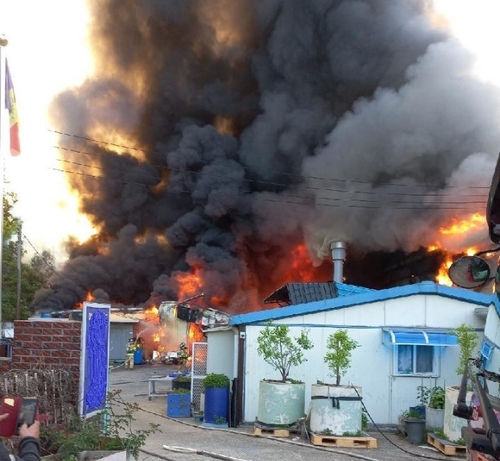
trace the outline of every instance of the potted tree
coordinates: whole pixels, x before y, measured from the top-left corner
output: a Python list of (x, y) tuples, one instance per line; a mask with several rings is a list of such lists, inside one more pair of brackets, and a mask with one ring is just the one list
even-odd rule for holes
[(229, 396), (230, 378), (224, 374), (212, 373), (208, 373), (202, 381), (205, 393), (204, 420), (203, 425), (218, 426), (228, 427), (229, 403)]
[[(468, 391), (466, 397), (467, 403), (470, 403), (472, 396), (472, 380), (473, 374), (470, 359), (474, 357), (477, 353), (478, 336), (473, 327), (463, 324), (451, 331), (456, 335), (460, 350), (459, 355), (459, 362), (456, 371), (457, 375), (462, 376), (465, 369), (467, 368), (468, 374)], [(443, 431), (448, 440), (453, 442), (461, 439), (461, 428), (467, 425), (467, 420), (453, 416), (453, 407), (457, 403), (459, 391), (459, 386), (447, 386), (445, 389), (445, 395), (444, 418)]]
[(338, 330), (327, 338), (326, 351), (324, 361), (327, 365), (330, 372), (329, 376), (335, 378), (335, 384), (319, 383), (312, 385), (310, 407), (308, 417), (311, 433), (326, 433), (340, 435), (361, 433), (362, 427), (362, 418), (361, 391), (359, 387), (341, 385), (341, 379), (351, 366), (352, 354), (355, 349), (359, 347), (359, 343), (350, 338), (347, 330)]
[(259, 384), (259, 396), (257, 422), (269, 426), (291, 426), (304, 416), (305, 406), (305, 383), (289, 378), (291, 368), (307, 361), (304, 352), (313, 348), (313, 343), (308, 337), (308, 329), (302, 329), (299, 336), (291, 337), (290, 328), (286, 325), (273, 325), (271, 321), (266, 326), (260, 333), (257, 339), (257, 352), (280, 376), (280, 380), (262, 379)]

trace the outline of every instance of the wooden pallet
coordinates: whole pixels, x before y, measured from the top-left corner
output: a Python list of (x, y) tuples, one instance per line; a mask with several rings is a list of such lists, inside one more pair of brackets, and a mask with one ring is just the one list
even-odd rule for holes
[(258, 426), (254, 427), (253, 435), (260, 436), (264, 435), (268, 435), (276, 437), (289, 437), (290, 435), (290, 431), (289, 429), (279, 428), (266, 428)]
[(354, 437), (333, 436), (327, 435), (316, 434), (310, 433), (310, 439), (312, 444), (316, 445), (332, 447), (353, 448), (377, 448), (377, 439), (368, 436)]
[(476, 461), (496, 461), (494, 460), (496, 459), (489, 455), (481, 453), (478, 452), (477, 455)]
[(435, 434), (431, 433), (427, 433), (427, 443), (432, 446), (436, 448), (440, 451), (446, 455), (455, 455), (459, 453), (465, 453), (466, 449), (466, 446), (456, 444), (452, 442), (438, 438)]

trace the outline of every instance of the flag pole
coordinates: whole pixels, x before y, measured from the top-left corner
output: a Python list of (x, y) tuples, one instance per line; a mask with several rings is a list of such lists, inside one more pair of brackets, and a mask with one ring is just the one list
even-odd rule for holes
[(3, 289), (2, 285), (3, 275), (2, 267), (3, 257), (3, 209), (4, 187), (4, 159), (5, 137), (5, 132), (3, 124), (6, 97), (5, 90), (6, 61), (3, 55), (3, 48), (7, 46), (8, 40), (2, 35), (0, 35), (0, 166), (1, 170), (0, 175), (0, 196), (1, 200), (0, 219), (0, 341), (3, 336), (2, 311), (2, 299)]

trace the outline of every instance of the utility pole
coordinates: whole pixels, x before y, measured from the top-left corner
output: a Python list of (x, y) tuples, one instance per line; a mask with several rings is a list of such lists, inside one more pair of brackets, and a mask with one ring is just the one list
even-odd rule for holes
[(21, 287), (22, 275), (21, 271), (22, 267), (21, 261), (22, 259), (22, 223), (19, 219), (18, 231), (17, 252), (17, 285), (16, 308), (16, 319), (19, 320), (21, 319)]

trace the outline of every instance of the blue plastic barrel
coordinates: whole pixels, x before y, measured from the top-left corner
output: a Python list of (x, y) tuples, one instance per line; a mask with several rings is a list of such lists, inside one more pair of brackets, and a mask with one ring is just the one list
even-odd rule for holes
[(143, 350), (141, 349), (136, 349), (134, 352), (134, 363), (135, 365), (139, 365), (143, 363)]
[(229, 400), (229, 388), (205, 388), (205, 401), (204, 422), (214, 424), (227, 424), (228, 420)]

